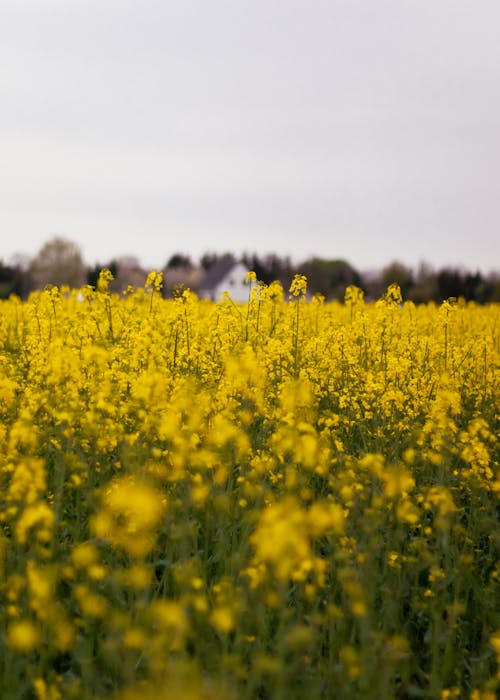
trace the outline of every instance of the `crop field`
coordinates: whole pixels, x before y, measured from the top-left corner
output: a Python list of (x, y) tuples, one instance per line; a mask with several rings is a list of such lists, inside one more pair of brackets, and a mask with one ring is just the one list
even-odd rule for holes
[(306, 296), (306, 279), (297, 275), (288, 291), (276, 283), (263, 287), (249, 273), (249, 303), (235, 305), (227, 295), (216, 303), (199, 299), (186, 289), (169, 301), (161, 296), (161, 274), (150, 273), (144, 287), (117, 296), (108, 290), (110, 273), (103, 271), (96, 289), (44, 289), (24, 301), (14, 298), (0, 303), (0, 696), (2, 700), (287, 700), (496, 699), (500, 691), (500, 470), (498, 446), (500, 330), (500, 308), (449, 300), (440, 305), (403, 303), (397, 285), (390, 286), (382, 299), (367, 304), (360, 289), (347, 287), (344, 304)]

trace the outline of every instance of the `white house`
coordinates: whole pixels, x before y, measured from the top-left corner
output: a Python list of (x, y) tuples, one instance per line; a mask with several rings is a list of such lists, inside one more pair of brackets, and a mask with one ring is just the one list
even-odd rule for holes
[(248, 267), (229, 256), (218, 260), (206, 271), (199, 284), (198, 292), (199, 298), (206, 298), (217, 301), (224, 292), (228, 292), (232, 300), (236, 302), (247, 302), (249, 293), (249, 287), (245, 280), (246, 275), (249, 271)]

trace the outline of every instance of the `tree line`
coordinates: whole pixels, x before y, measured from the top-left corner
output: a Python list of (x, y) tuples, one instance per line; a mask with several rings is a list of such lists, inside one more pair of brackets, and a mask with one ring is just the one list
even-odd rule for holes
[[(373, 272), (361, 272), (345, 260), (312, 257), (298, 264), (291, 262), (290, 258), (272, 254), (262, 256), (256, 253), (246, 253), (242, 258), (243, 263), (257, 274), (257, 279), (267, 284), (278, 279), (286, 290), (295, 274), (306, 274), (310, 294), (322, 294), (327, 300), (342, 299), (347, 285), (355, 285), (363, 289), (367, 299), (378, 299), (390, 283), (396, 282), (401, 287), (403, 298), (417, 302), (440, 301), (453, 297), (484, 303), (500, 301), (500, 275), (497, 271), (485, 274), (456, 267), (444, 267), (436, 269), (425, 263), (414, 269), (398, 261), (391, 262), (381, 269)], [(95, 285), (100, 271), (104, 267), (110, 269), (115, 278), (111, 288), (119, 292), (130, 286), (143, 286), (147, 272), (134, 257), (123, 257), (88, 266), (85, 262), (78, 245), (64, 238), (56, 237), (46, 242), (32, 259), (6, 264), (0, 260), (0, 298), (7, 298), (13, 294), (25, 299), (34, 290), (53, 284), (59, 286), (80, 287), (85, 284)], [(196, 290), (204, 272), (223, 258), (236, 258), (230, 253), (206, 253), (196, 262), (188, 255), (180, 252), (171, 256), (162, 268), (165, 274), (165, 296), (175, 294), (175, 289), (184, 286)]]

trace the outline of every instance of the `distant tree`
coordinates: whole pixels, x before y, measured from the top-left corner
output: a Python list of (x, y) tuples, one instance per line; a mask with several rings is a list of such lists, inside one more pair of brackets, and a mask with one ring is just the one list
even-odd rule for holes
[(465, 281), (463, 272), (456, 268), (443, 268), (438, 271), (436, 278), (437, 288), (437, 300), (440, 301), (453, 297), (457, 297), (464, 296), (465, 288)]
[(216, 263), (221, 260), (229, 259), (234, 260), (235, 256), (231, 253), (227, 252), (222, 254), (210, 252), (204, 254), (200, 259), (200, 264), (206, 271)]
[(110, 270), (114, 278), (116, 278), (118, 270), (118, 266), (116, 260), (113, 260), (106, 264), (96, 263), (94, 266), (87, 268), (86, 275), (86, 283), (96, 288), (99, 275), (101, 270), (105, 268)]
[(265, 272), (268, 278), (262, 280), (268, 284), (274, 281), (280, 281), (284, 287), (290, 284), (294, 274), (294, 271), (292, 263), (289, 257), (284, 258), (274, 254), (269, 254), (264, 259)]
[(429, 264), (425, 262), (421, 262), (414, 276), (414, 283), (408, 295), (408, 298), (416, 303), (424, 303), (437, 299), (437, 274)]
[(295, 273), (295, 269), (289, 257), (282, 257), (273, 253), (260, 256), (254, 252), (253, 254), (245, 253), (242, 258), (242, 261), (248, 268), (256, 273), (257, 279), (265, 284), (269, 284), (275, 281), (279, 281), (284, 288), (288, 288)]
[(205, 270), (201, 265), (195, 265), (188, 256), (182, 256), (185, 264), (181, 264), (180, 260), (175, 260), (173, 266), (169, 266), (170, 261), (164, 269), (163, 282), (163, 295), (168, 298), (181, 296), (183, 291), (189, 289), (197, 293), (200, 282), (204, 276)]
[(347, 261), (340, 259), (329, 260), (318, 258), (311, 258), (297, 267), (297, 272), (306, 275), (308, 282), (308, 288), (311, 293), (320, 293), (328, 299), (343, 299), (346, 287), (350, 285), (360, 286), (362, 282), (361, 274), (351, 265)]
[(93, 266), (87, 269), (86, 276), (87, 283), (95, 287), (97, 283), (100, 273), (103, 268), (109, 269), (112, 274), (114, 279), (109, 283), (109, 290), (113, 292), (121, 292), (125, 290), (129, 287), (140, 287), (145, 284), (147, 273), (141, 266), (139, 260), (134, 256), (125, 256), (112, 260), (105, 264), (97, 263)]
[(386, 290), (389, 285), (395, 283), (399, 285), (404, 299), (408, 298), (410, 292), (414, 285), (414, 276), (411, 268), (398, 261), (394, 261), (382, 269), (380, 279), (382, 286), (382, 293)]
[(488, 292), (488, 296), (486, 301), (491, 302), (500, 302), (500, 274), (497, 272), (491, 272), (487, 277), (486, 281)]
[(450, 297), (463, 297), (468, 301), (474, 301), (480, 303), (486, 303), (495, 299), (497, 292), (498, 279), (493, 274), (485, 277), (478, 270), (474, 273), (455, 268), (444, 268), (439, 270), (436, 276), (436, 285), (437, 289), (436, 296), (437, 301), (441, 301)]
[(466, 299), (480, 303), (484, 303), (490, 300), (492, 296), (493, 289), (486, 278), (478, 271), (474, 273), (466, 273), (464, 280), (464, 289), (463, 294)]
[(133, 256), (122, 256), (116, 260), (116, 272), (113, 272), (115, 279), (109, 284), (109, 289), (114, 292), (121, 292), (125, 290), (129, 287), (135, 287), (133, 288), (143, 287), (146, 281), (147, 274), (146, 270), (142, 267), (137, 257)]
[(25, 276), (24, 272), (21, 268), (14, 265), (6, 265), (0, 260), (0, 298), (7, 298), (12, 294), (19, 296), (23, 296), (25, 281)]
[(242, 261), (248, 268), (248, 269), (255, 272), (258, 280), (268, 284), (265, 266), (263, 262), (259, 256), (255, 253), (250, 254), (246, 253), (242, 256)]
[(36, 256), (32, 259), (29, 270), (32, 288), (40, 289), (51, 283), (58, 286), (65, 285), (73, 287), (80, 287), (85, 281), (85, 268), (80, 248), (74, 243), (62, 237), (55, 237), (44, 244)]
[(200, 265), (202, 266), (204, 270), (208, 270), (215, 262), (217, 259), (217, 254), (211, 253), (205, 253), (201, 256), (200, 261)]
[(184, 254), (180, 253), (174, 253), (169, 259), (166, 265), (166, 270), (171, 270), (176, 268), (183, 267), (187, 268), (192, 267), (193, 263), (189, 255)]

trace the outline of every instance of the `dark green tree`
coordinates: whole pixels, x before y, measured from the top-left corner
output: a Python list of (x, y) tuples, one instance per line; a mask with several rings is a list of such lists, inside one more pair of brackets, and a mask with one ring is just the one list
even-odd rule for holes
[(312, 294), (319, 293), (323, 295), (328, 299), (337, 299), (342, 300), (347, 286), (352, 285), (361, 286), (362, 280), (360, 273), (349, 263), (342, 259), (336, 259), (328, 260), (315, 257), (308, 260), (304, 263), (297, 267), (297, 272), (306, 275), (308, 282), (308, 289)]

